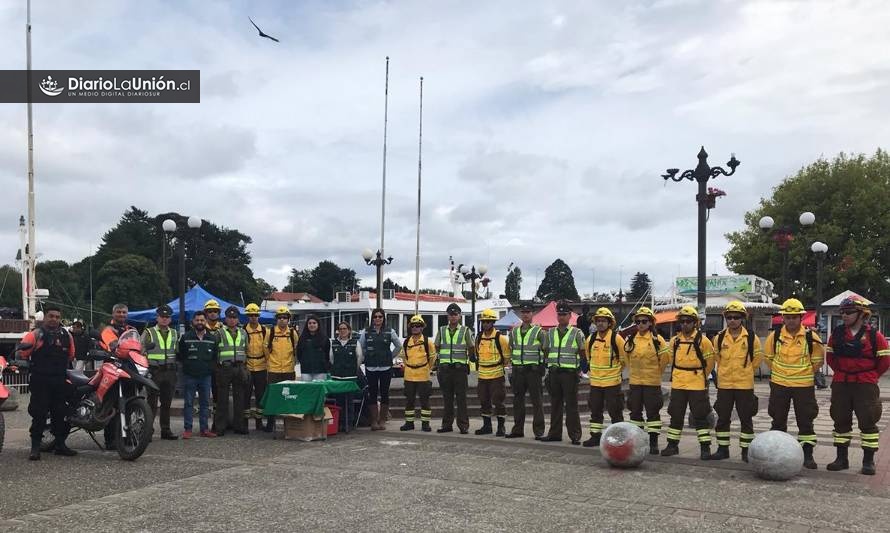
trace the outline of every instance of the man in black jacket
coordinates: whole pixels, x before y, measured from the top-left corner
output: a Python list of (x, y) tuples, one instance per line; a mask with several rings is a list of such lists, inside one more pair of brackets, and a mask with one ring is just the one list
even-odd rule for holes
[(184, 424), (183, 439), (190, 439), (192, 435), (193, 414), (192, 414), (194, 395), (197, 390), (199, 398), (199, 414), (200, 436), (212, 438), (217, 435), (208, 429), (210, 391), (211, 387), (211, 377), (217, 362), (219, 353), (217, 336), (207, 331), (204, 311), (195, 311), (192, 321), (193, 329), (183, 334), (179, 341), (176, 357), (182, 368), (183, 374), (183, 385), (184, 405), (183, 412)]

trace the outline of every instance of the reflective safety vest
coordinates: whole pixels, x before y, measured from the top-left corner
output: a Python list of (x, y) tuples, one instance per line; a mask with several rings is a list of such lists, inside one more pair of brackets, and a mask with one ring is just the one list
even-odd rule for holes
[(242, 362), (246, 361), (246, 355), (247, 333), (240, 327), (236, 328), (236, 333), (233, 339), (230, 329), (227, 326), (218, 331), (219, 339), (219, 362)]
[(548, 366), (569, 369), (578, 369), (580, 366), (579, 348), (581, 345), (578, 339), (583, 339), (583, 334), (576, 328), (572, 326), (568, 326), (563, 337), (559, 338), (559, 331), (557, 327), (550, 328), (548, 333), (549, 337), (549, 350), (547, 360)]
[(172, 364), (176, 362), (177, 333), (174, 329), (168, 328), (166, 332), (166, 339), (161, 333), (159, 327), (154, 327), (148, 328), (149, 340), (154, 346), (145, 352), (150, 364)]
[(468, 359), (467, 343), (468, 327), (459, 325), (453, 334), (451, 330), (447, 325), (440, 328), (439, 337), (440, 348), (438, 354), (440, 364), (452, 364), (457, 363), (468, 364)]
[(531, 326), (523, 337), (521, 330), (521, 325), (513, 328), (510, 339), (512, 348), (511, 353), (511, 360), (513, 365), (536, 365), (542, 363), (542, 347), (539, 336), (541, 330), (540, 326), (535, 325)]

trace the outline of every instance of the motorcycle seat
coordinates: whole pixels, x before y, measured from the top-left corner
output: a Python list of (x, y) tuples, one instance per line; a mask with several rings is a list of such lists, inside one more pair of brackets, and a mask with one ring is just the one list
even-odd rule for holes
[(78, 370), (67, 370), (67, 376), (69, 380), (74, 386), (78, 386), (86, 384), (90, 381), (90, 378), (85, 375), (82, 371)]

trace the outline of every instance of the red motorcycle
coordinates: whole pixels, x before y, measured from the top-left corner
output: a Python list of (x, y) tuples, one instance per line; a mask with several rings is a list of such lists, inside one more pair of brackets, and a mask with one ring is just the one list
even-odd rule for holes
[[(90, 378), (78, 370), (67, 370), (67, 380), (71, 387), (71, 396), (68, 403), (71, 410), (68, 417), (71, 431), (84, 430), (99, 447), (103, 448), (95, 438), (94, 433), (104, 430), (107, 425), (113, 425), (116, 431), (116, 445), (119, 456), (125, 460), (135, 460), (143, 454), (150, 441), (153, 425), (153, 415), (145, 397), (146, 389), (158, 392), (158, 387), (148, 376), (148, 361), (142, 352), (143, 347), (137, 330), (127, 330), (108, 352), (97, 349), (89, 350), (87, 359), (103, 362), (98, 371)], [(54, 448), (54, 438), (47, 422), (41, 450)]]
[[(0, 407), (9, 398), (10, 392), (3, 382), (2, 377), (8, 365), (7, 361), (4, 356), (0, 356)], [(2, 452), (5, 438), (5, 419), (2, 410), (0, 410), (0, 452)]]

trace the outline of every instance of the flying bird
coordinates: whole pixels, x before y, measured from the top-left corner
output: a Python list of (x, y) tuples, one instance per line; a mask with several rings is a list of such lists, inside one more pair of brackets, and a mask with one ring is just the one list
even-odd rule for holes
[(253, 26), (256, 28), (260, 37), (267, 38), (277, 43), (281, 41), (271, 36), (264, 33), (254, 22), (250, 17), (248, 17)]

